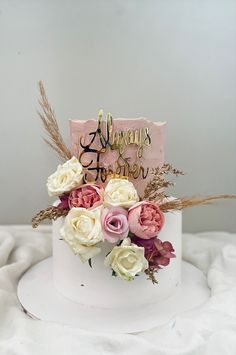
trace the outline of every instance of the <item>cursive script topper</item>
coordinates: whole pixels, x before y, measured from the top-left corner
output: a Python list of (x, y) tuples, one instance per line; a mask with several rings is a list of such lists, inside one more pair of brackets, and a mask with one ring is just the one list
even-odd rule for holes
[[(79, 160), (86, 171), (85, 178), (85, 182), (96, 182), (100, 179), (104, 183), (108, 176), (131, 177), (135, 179), (140, 178), (144, 179), (148, 176), (149, 169), (142, 166), (140, 159), (143, 156), (144, 148), (150, 146), (151, 142), (148, 127), (133, 130), (129, 129), (126, 131), (114, 131), (113, 120), (109, 112), (104, 120), (103, 116), (103, 112), (101, 109), (98, 114), (98, 121), (96, 130), (89, 133), (86, 138), (83, 134), (79, 138)], [(104, 163), (105, 158), (101, 163), (101, 156), (110, 151), (117, 151), (117, 159), (114, 165)], [(132, 162), (130, 157), (125, 156), (127, 146), (131, 145), (136, 147), (136, 158), (135, 162)]]

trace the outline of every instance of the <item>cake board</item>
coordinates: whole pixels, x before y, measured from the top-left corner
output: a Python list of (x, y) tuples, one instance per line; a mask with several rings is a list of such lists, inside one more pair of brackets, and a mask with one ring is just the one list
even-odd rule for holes
[[(119, 333), (135, 333), (148, 330), (166, 323), (176, 316), (201, 305), (210, 297), (210, 291), (205, 277), (201, 271), (189, 263), (182, 261), (182, 282), (173, 295), (160, 303), (145, 305), (142, 307), (123, 310), (98, 308), (89, 306), (85, 306), (71, 301), (60, 294), (54, 286), (52, 274), (52, 256), (35, 265), (27, 271), (19, 281), (17, 292), (18, 298), (26, 314), (35, 319), (51, 322), (55, 322), (80, 328), (86, 330), (96, 332)], [(153, 287), (159, 286), (155, 284)]]

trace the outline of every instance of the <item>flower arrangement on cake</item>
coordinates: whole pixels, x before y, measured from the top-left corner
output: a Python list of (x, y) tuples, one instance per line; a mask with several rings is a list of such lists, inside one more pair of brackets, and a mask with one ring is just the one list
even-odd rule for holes
[[(77, 256), (92, 267), (92, 259), (100, 253), (104, 243), (111, 243), (111, 249), (104, 259), (104, 267), (110, 267), (112, 275), (131, 282), (139, 273), (144, 272), (153, 283), (157, 283), (156, 272), (169, 264), (175, 256), (175, 247), (169, 240), (161, 241), (158, 236), (165, 223), (165, 213), (189, 207), (208, 203), (213, 200), (224, 198), (235, 198), (235, 195), (224, 195), (169, 199), (165, 190), (174, 183), (166, 178), (170, 174), (176, 176), (183, 175), (183, 172), (173, 168), (169, 163), (150, 169), (151, 178), (147, 183), (144, 190), (143, 196), (140, 196), (129, 176), (135, 176), (136, 171), (144, 171), (141, 166), (135, 165), (131, 168), (127, 158), (124, 158), (123, 153), (125, 144), (138, 145), (137, 159), (141, 157), (143, 148), (150, 144), (150, 137), (147, 129), (134, 134), (130, 131), (116, 136), (111, 143), (108, 133), (112, 131), (112, 118), (109, 113), (107, 117), (108, 128), (106, 137), (102, 134), (101, 129), (102, 112), (100, 111), (98, 117), (98, 127), (96, 131), (103, 148), (98, 152), (102, 154), (108, 145), (110, 149), (118, 149), (118, 169), (102, 168), (101, 180), (88, 181), (89, 172), (88, 165), (82, 164), (84, 151), (90, 146), (80, 145), (85, 149), (76, 156), (67, 148), (59, 131), (58, 125), (52, 109), (47, 99), (42, 83), (39, 84), (41, 98), (40, 103), (42, 110), (39, 114), (51, 140), (45, 140), (59, 155), (65, 162), (59, 165), (54, 173), (47, 178), (48, 195), (59, 200), (51, 206), (39, 212), (32, 220), (33, 227), (37, 227), (43, 220), (48, 218), (54, 220), (60, 217), (64, 218), (63, 226), (60, 230), (60, 237)], [(128, 172), (127, 175), (120, 173), (124, 166)], [(121, 164), (121, 160), (126, 163)]]
[[(54, 209), (66, 216), (63, 226), (60, 231), (62, 239), (66, 242), (75, 254), (79, 256), (82, 262), (89, 261), (99, 253), (102, 247), (101, 242), (107, 241), (115, 246), (106, 257), (104, 264), (112, 268), (114, 274), (126, 280), (131, 280), (140, 272), (157, 270), (169, 264), (171, 258), (175, 257), (172, 244), (167, 241), (162, 242), (158, 237), (158, 233), (162, 229), (165, 219), (161, 208), (156, 203), (146, 200), (141, 201), (133, 184), (127, 178), (111, 177), (105, 188), (95, 184), (83, 184), (83, 167), (76, 157), (73, 157), (62, 165), (58, 166), (57, 171), (48, 177), (47, 185), (49, 196), (57, 196), (61, 200)], [(34, 224), (38, 222), (36, 217)]]

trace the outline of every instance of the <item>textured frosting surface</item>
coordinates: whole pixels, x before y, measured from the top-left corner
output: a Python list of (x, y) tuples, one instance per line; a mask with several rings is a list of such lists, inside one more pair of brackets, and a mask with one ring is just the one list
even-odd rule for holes
[[(126, 159), (128, 166), (123, 159), (119, 160), (123, 166), (122, 171), (126, 176), (129, 169), (138, 171), (137, 166), (141, 168), (139, 177), (129, 176), (129, 179), (133, 182), (141, 197), (147, 183), (151, 177), (151, 169), (163, 165), (164, 161), (164, 138), (165, 122), (152, 122), (144, 118), (132, 119), (120, 119), (118, 118), (113, 120), (112, 133), (119, 134), (119, 132), (129, 132), (129, 137), (135, 137), (141, 142), (145, 135), (145, 129), (148, 129), (148, 134), (151, 140), (150, 145), (143, 145), (143, 151), (138, 144), (127, 144), (127, 140), (124, 140), (123, 152), (122, 156)], [(111, 169), (115, 171), (117, 167), (117, 161), (119, 157), (119, 151), (112, 149), (108, 146), (104, 149), (104, 153), (101, 152), (102, 146), (98, 133), (91, 144), (92, 137), (91, 132), (96, 132), (98, 123), (96, 119), (90, 119), (88, 120), (70, 120), (70, 134), (72, 147), (72, 151), (75, 156), (79, 157), (83, 149), (80, 144), (81, 141), (83, 145), (90, 145), (88, 151), (84, 152), (80, 159), (83, 166), (87, 166), (94, 169), (89, 171), (89, 177), (92, 181), (95, 178), (98, 183), (101, 183), (101, 177), (97, 170), (98, 165), (108, 170)], [(102, 124), (102, 131), (106, 137), (106, 130), (105, 121)], [(96, 152), (91, 152), (92, 149), (100, 151), (99, 158)], [(138, 156), (138, 150), (142, 150), (142, 157)], [(99, 164), (97, 161), (99, 159)]]

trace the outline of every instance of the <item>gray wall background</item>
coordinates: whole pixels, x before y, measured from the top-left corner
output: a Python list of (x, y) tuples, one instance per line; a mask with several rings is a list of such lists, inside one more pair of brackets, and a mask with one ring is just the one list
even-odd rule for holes
[[(0, 173), (1, 185), (0, 224), (30, 223), (31, 215), (50, 204), (45, 187), (46, 177), (54, 171), (58, 163), (58, 159), (42, 140), (44, 133), (36, 114), (38, 93), (36, 82), (43, 79), (51, 103), (54, 107), (63, 133), (68, 141), (68, 118), (93, 118), (101, 107), (117, 116), (128, 117), (145, 116), (155, 120), (164, 120), (168, 122), (166, 142), (166, 160), (187, 172), (186, 176), (179, 179), (175, 189), (175, 195), (180, 196), (199, 194), (236, 193), (236, 29), (236, 2), (227, 0), (152, 0), (100, 0), (68, 1), (0, 0), (0, 118), (1, 130), (0, 149), (1, 169)], [(236, 202), (224, 201), (211, 207), (198, 207), (184, 212), (184, 231), (219, 230), (236, 231)]]

